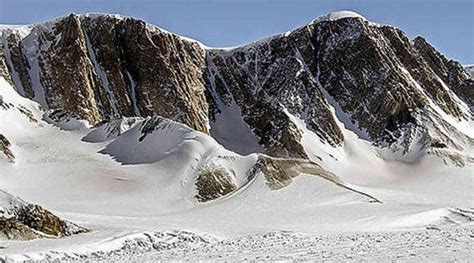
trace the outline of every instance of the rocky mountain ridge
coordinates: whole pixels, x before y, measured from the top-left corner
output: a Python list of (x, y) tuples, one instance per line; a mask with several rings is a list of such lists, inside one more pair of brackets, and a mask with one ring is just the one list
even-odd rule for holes
[(263, 152), (276, 157), (316, 158), (302, 141), (306, 131), (316, 134), (322, 143), (334, 147), (341, 147), (345, 141), (343, 130), (347, 129), (377, 146), (386, 147), (403, 155), (410, 152), (415, 144), (429, 152), (461, 159), (461, 164), (471, 160), (461, 152), (473, 144), (472, 131), (465, 127), (472, 119), (473, 95), (473, 81), (459, 63), (447, 59), (421, 37), (411, 40), (400, 30), (391, 26), (375, 24), (357, 14), (348, 12), (336, 12), (320, 18), (296, 30), (231, 49), (208, 48), (198, 42), (180, 37), (137, 19), (113, 15), (90, 14), (82, 15), (73, 14), (48, 22), (26, 27), (1, 30), (0, 73), (15, 86), (19, 93), (38, 102), (46, 109), (61, 109), (72, 113), (94, 124), (123, 117), (142, 117), (158, 115), (183, 123), (195, 129), (209, 134), (227, 148), (239, 153)]

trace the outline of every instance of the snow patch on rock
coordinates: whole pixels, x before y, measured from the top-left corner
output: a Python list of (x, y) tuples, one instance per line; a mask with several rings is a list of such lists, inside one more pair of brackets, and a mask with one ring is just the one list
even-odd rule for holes
[(332, 12), (318, 18), (312, 21), (312, 23), (316, 23), (324, 21), (335, 21), (340, 19), (349, 18), (359, 18), (363, 20), (368, 20), (360, 14), (352, 11), (343, 10), (343, 11)]

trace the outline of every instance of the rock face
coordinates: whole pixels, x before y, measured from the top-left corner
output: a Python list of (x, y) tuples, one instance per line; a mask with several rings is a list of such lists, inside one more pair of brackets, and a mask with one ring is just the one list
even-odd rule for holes
[(200, 131), (207, 132), (207, 107), (203, 75), (204, 51), (199, 44), (187, 41), (138, 20), (128, 18), (124, 19), (112, 16), (81, 16), (72, 14), (54, 21), (33, 27), (28, 35), (23, 38), (14, 33), (4, 37), (4, 50), (8, 53), (7, 64), (12, 75), (18, 75), (19, 79), (15, 84), (22, 95), (35, 99), (46, 108), (60, 108), (73, 113), (94, 124), (101, 121), (123, 116), (144, 116), (159, 115), (180, 121)]
[(15, 218), (1, 218), (0, 216), (0, 236), (2, 236), (6, 238), (6, 239), (15, 240), (30, 240), (38, 238), (39, 236), (38, 234)]
[(217, 166), (209, 166), (201, 169), (198, 174), (196, 182), (196, 187), (198, 192), (195, 197), (199, 202), (207, 202), (229, 194), (237, 189), (237, 185), (235, 184), (233, 178), (236, 176), (230, 173), (233, 171), (228, 171), (226, 168)]
[(10, 148), (11, 144), (6, 137), (4, 137), (1, 133), (0, 136), (0, 153), (2, 153), (8, 162), (14, 162), (15, 157), (13, 154), (13, 153)]
[(30, 204), (1, 190), (0, 191), (0, 238), (23, 240), (27, 240), (44, 237), (60, 237), (69, 236), (75, 234), (87, 232), (86, 229), (69, 222), (63, 220), (38, 205)]
[(264, 175), (268, 187), (273, 190), (277, 190), (285, 187), (292, 183), (293, 178), (298, 176), (303, 173), (310, 175), (319, 176), (338, 184), (342, 184), (339, 178), (323, 169), (318, 165), (309, 161), (305, 160), (294, 159), (272, 158), (261, 154), (257, 162), (249, 173), (250, 178), (251, 177), (260, 172)]
[(353, 189), (345, 184), (339, 177), (324, 169), (316, 163), (308, 160), (285, 158), (275, 158), (260, 154), (256, 163), (248, 173), (249, 181), (260, 173), (262, 173), (265, 178), (266, 184), (271, 190), (279, 190), (291, 184), (294, 178), (303, 174), (307, 175), (320, 177), (348, 190), (367, 197), (369, 202), (382, 202), (365, 193)]
[(462, 98), (472, 111), (474, 104), (474, 81), (467, 71), (463, 67), (459, 62), (453, 60), (449, 60), (432, 46), (422, 37), (416, 37), (413, 41), (414, 47), (433, 71), (442, 79), (444, 83), (448, 84), (452, 91), (456, 93), (461, 98)]
[[(293, 31), (232, 49), (209, 49), (198, 43), (167, 32), (140, 20), (111, 15), (71, 15), (21, 30), (9, 29), (3, 30), (1, 40), (0, 73), (11, 81), (22, 95), (34, 99), (48, 109), (62, 109), (94, 124), (122, 117), (144, 117), (158, 115), (184, 123), (194, 129), (210, 134), (226, 147), (242, 154), (258, 151), (277, 157), (310, 158), (302, 142), (303, 127), (317, 135), (324, 144), (340, 148), (344, 143), (343, 129), (348, 129), (375, 145), (406, 153), (410, 151), (410, 145), (417, 143), (428, 149), (440, 144), (430, 142), (440, 142), (459, 151), (473, 140), (452, 123), (472, 120), (473, 94), (473, 81), (458, 62), (448, 60), (421, 37), (411, 40), (399, 29), (366, 21), (361, 15), (349, 15), (345, 12), (330, 14)], [(244, 148), (239, 146), (241, 139), (249, 143)]]

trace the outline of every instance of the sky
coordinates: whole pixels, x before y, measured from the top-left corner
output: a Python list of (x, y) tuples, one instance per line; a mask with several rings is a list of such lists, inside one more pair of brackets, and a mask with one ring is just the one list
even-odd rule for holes
[(71, 13), (104, 12), (136, 17), (175, 33), (201, 41), (207, 46), (222, 47), (239, 45), (293, 29), (305, 24), (313, 19), (332, 11), (347, 10), (358, 12), (369, 20), (380, 23), (393, 25), (402, 29), (410, 38), (421, 35), (449, 58), (457, 60), (464, 64), (474, 64), (474, 0), (346, 0), (333, 1), (319, 0), (239, 0), (197, 0), (193, 1), (177, 0), (156, 1), (144, 0), (0, 0), (0, 24), (29, 24), (48, 20)]

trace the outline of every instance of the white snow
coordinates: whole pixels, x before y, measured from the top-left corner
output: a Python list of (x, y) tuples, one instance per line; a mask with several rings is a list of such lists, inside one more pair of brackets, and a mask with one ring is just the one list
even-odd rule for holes
[(286, 231), (270, 231), (221, 240), (208, 235), (200, 235), (184, 231), (140, 232), (121, 233), (112, 239), (95, 241), (90, 245), (86, 245), (80, 238), (76, 237), (76, 246), (73, 251), (59, 249), (48, 252), (35, 252), (24, 254), (18, 253), (5, 256), (6, 260), (22, 261), (41, 260), (46, 258), (50, 261), (66, 260), (71, 261), (114, 261), (127, 262), (144, 261), (148, 262), (167, 261), (197, 261), (201, 262), (228, 261), (263, 261), (267, 262), (308, 261), (327, 261), (356, 262), (365, 261), (376, 262), (399, 261), (469, 261), (472, 257), (471, 249), (473, 230), (468, 228), (463, 228), (452, 231), (440, 230), (435, 227), (428, 230), (379, 233), (361, 233), (318, 235)]
[(366, 18), (359, 14), (355, 12), (351, 11), (344, 10), (342, 11), (332, 12), (318, 18), (312, 21), (312, 23), (316, 23), (324, 21), (334, 21), (345, 18), (359, 18), (365, 20), (366, 20)]
[(126, 74), (130, 84), (130, 97), (131, 97), (134, 114), (137, 116), (141, 116), (141, 115), (137, 102), (137, 94), (136, 83), (134, 79), (132, 78), (131, 74), (127, 71), (126, 70)]
[(260, 153), (265, 152), (264, 147), (260, 145), (258, 137), (253, 133), (245, 122), (244, 122), (240, 112), (240, 108), (234, 103), (229, 106), (224, 106), (220, 108), (222, 112), (216, 116), (216, 120), (211, 123), (210, 133), (221, 144), (229, 149), (241, 154)]
[(474, 78), (474, 65), (464, 65), (465, 70), (466, 70), (471, 77), (472, 78)]
[(115, 95), (110, 88), (110, 85), (107, 76), (102, 67), (98, 62), (95, 53), (91, 44), (90, 41), (89, 37), (85, 31), (84, 34), (86, 40), (86, 44), (89, 56), (92, 64), (95, 70), (95, 72), (98, 76), (101, 82), (101, 86), (104, 90), (112, 109), (112, 116), (110, 117), (118, 117), (119, 113), (117, 103), (117, 99), (116, 101)]
[(11, 217), (10, 211), (9, 210), (15, 207), (18, 208), (23, 206), (27, 204), (26, 203), (18, 197), (15, 196), (1, 189), (0, 190), (0, 217), (4, 217), (7, 218)]
[(67, 115), (63, 118), (57, 119), (50, 115), (54, 114), (54, 110), (48, 110), (43, 114), (43, 118), (42, 119), (46, 122), (66, 131), (77, 131), (84, 132), (89, 131), (89, 130), (91, 126), (89, 122), (85, 120), (79, 119), (76, 117)]
[(27, 60), (30, 66), (30, 70), (28, 70), (29, 77), (34, 94), (34, 100), (38, 102), (46, 110), (48, 107), (44, 93), (44, 90), (40, 81), (40, 74), (38, 58), (40, 54), (40, 50), (37, 49), (42, 46), (39, 45), (39, 39), (41, 36), (41, 28), (37, 27), (34, 27), (31, 32), (22, 41), (22, 47)]
[[(16, 109), (2, 110), (0, 112), (0, 132), (12, 142), (12, 149), (16, 157), (14, 165), (0, 163), (0, 188), (19, 195), (26, 200), (38, 203), (62, 217), (92, 229), (92, 233), (79, 238), (84, 244), (106, 239), (127, 231), (176, 229), (209, 234), (225, 238), (273, 230), (289, 230), (310, 233), (369, 231), (383, 231), (414, 228), (418, 229), (430, 224), (445, 225), (436, 212), (419, 218), (412, 216), (429, 210), (449, 209), (453, 207), (472, 207), (473, 194), (472, 167), (460, 168), (444, 164), (434, 156), (412, 165), (384, 161), (369, 143), (362, 140), (351, 131), (344, 129), (346, 142), (342, 148), (332, 148), (319, 142), (313, 133), (297, 122), (308, 150), (323, 158), (314, 160), (338, 175), (353, 188), (366, 192), (382, 200), (383, 204), (368, 203), (366, 199), (317, 177), (305, 175), (296, 178), (288, 187), (275, 191), (269, 189), (261, 175), (249, 181), (247, 172), (257, 159), (256, 155), (242, 156), (225, 149), (209, 136), (195, 131), (184, 125), (164, 119), (160, 125), (140, 142), (143, 119), (114, 139), (95, 143), (81, 141), (91, 131), (65, 131), (42, 121), (38, 124), (32, 123)], [(227, 198), (206, 204), (197, 204), (193, 197), (196, 171), (211, 164), (217, 164), (235, 171), (235, 179), (241, 189)], [(43, 240), (33, 241), (30, 246), (10, 242), (2, 252), (29, 251), (38, 246), (51, 251), (53, 247), (71, 250), (76, 238), (68, 238), (57, 242)], [(31, 109), (36, 119), (41, 120), (43, 114), (34, 103), (21, 97), (2, 78), (0, 94), (5, 101)]]
[(113, 120), (102, 124), (97, 127), (93, 128), (86, 136), (84, 136), (82, 140), (88, 142), (102, 142), (114, 139), (127, 131), (135, 126), (142, 118), (138, 117), (121, 117), (123, 118)]

